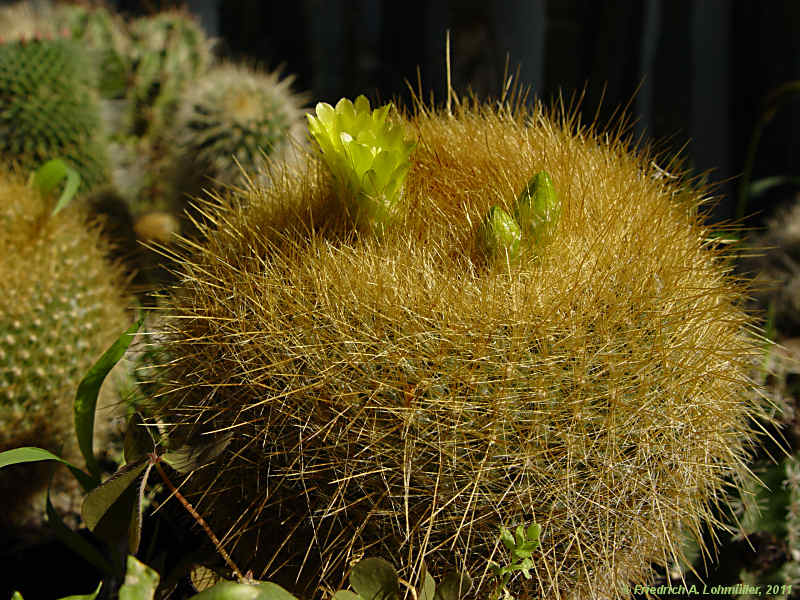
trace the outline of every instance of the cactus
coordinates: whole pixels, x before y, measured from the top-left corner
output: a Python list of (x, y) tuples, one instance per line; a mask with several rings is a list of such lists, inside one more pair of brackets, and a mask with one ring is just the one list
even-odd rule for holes
[(129, 26), (132, 40), (133, 86), (131, 97), (135, 112), (140, 119), (135, 134), (153, 133), (166, 125), (176, 109), (181, 94), (188, 83), (203, 75), (212, 62), (214, 41), (208, 39), (199, 23), (189, 12), (181, 10), (170, 10), (134, 20)]
[(130, 58), (131, 50), (131, 41), (124, 24), (118, 15), (101, 6), (91, 6), (80, 4), (57, 4), (52, 11), (52, 18), (63, 24), (71, 38), (80, 42), (92, 56), (98, 70), (98, 88), (102, 98), (119, 98), (125, 96), (132, 67)]
[[(751, 331), (755, 320), (741, 309), (747, 286), (729, 275), (723, 248), (708, 246), (708, 227), (697, 214), (707, 192), (682, 177), (668, 180), (655, 178), (650, 156), (635, 154), (619, 137), (592, 135), (573, 118), (519, 103), (497, 108), (459, 101), (452, 115), (424, 107), (411, 116), (398, 115), (388, 133), (363, 101), (321, 110), (310, 124), (323, 156), (302, 169), (281, 173), (270, 185), (236, 192), (209, 216), (202, 244), (187, 242), (182, 253), (182, 280), (163, 315), (170, 363), (150, 414), (167, 429), (169, 444), (201, 443), (217, 431), (232, 436), (224, 453), (210, 466), (196, 470), (182, 488), (244, 570), (308, 591), (320, 585), (335, 589), (344, 564), (365, 552), (393, 560), (405, 581), (415, 581), (423, 558), (436, 574), (452, 567), (473, 576), (477, 597), (487, 597), (491, 583), (490, 561), (499, 560), (497, 532), (536, 521), (539, 546), (522, 565), (531, 578), (509, 577), (509, 592), (541, 597), (627, 597), (626, 587), (651, 580), (651, 564), (675, 561), (682, 535), (714, 522), (714, 506), (750, 476), (746, 464), (756, 419), (767, 419), (760, 388), (748, 374), (763, 348)], [(533, 213), (521, 209), (520, 248), (526, 229), (531, 248), (498, 268), (478, 269), (472, 257), (478, 228), (492, 205), (510, 207), (528, 201)], [(353, 235), (351, 208), (384, 192), (393, 214), (374, 233)], [(377, 187), (365, 176), (380, 158), (384, 135), (399, 157), (376, 167)], [(412, 155), (404, 138), (414, 131), (419, 141)], [(550, 240), (537, 244), (543, 227)]]
[[(225, 185), (241, 184), (244, 180), (242, 170), (250, 177), (257, 177), (264, 168), (263, 156), (284, 157), (293, 143), (297, 143), (305, 132), (301, 109), (302, 96), (294, 95), (289, 88), (294, 78), (289, 77), (280, 80), (277, 73), (260, 73), (244, 66), (228, 64), (213, 68), (192, 84), (183, 96), (175, 122), (172, 135), (177, 163), (195, 178), (203, 176), (202, 184), (207, 185), (207, 176)], [(185, 193), (190, 191), (185, 184), (178, 187)], [(189, 189), (201, 190), (198, 185), (188, 185)]]
[[(121, 294), (124, 282), (119, 268), (107, 263), (105, 255), (108, 249), (96, 226), (87, 229), (86, 216), (79, 206), (71, 206), (51, 217), (52, 203), (11, 173), (3, 173), (0, 177), (0, 278), (3, 282), (3, 292), (0, 296), (0, 451), (22, 446), (39, 446), (52, 451), (60, 450), (66, 459), (78, 461), (80, 456), (74, 437), (72, 406), (78, 384), (90, 366), (126, 326), (125, 301)], [(0, 473), (0, 484), (4, 499), (4, 518), (18, 516), (15, 509), (26, 509), (31, 497), (47, 483), (47, 476), (33, 477), (27, 469), (23, 476), (12, 468), (12, 473)], [(108, 394), (98, 417), (96, 433), (103, 439), (109, 435), (112, 413)]]
[(32, 169), (52, 158), (61, 157), (79, 172), (84, 182), (84, 190), (105, 182), (108, 176), (107, 158), (98, 108), (93, 90), (94, 74), (76, 42), (64, 39), (11, 42), (0, 44), (0, 155), (7, 160), (17, 161), (25, 168)]

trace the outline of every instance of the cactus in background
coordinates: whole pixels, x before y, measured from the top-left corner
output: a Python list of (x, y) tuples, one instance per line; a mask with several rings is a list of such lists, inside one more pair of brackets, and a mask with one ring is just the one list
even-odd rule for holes
[(134, 112), (139, 120), (134, 130), (138, 135), (151, 133), (167, 125), (177, 107), (180, 96), (188, 84), (204, 74), (212, 62), (214, 41), (208, 39), (201, 26), (189, 12), (181, 10), (170, 10), (134, 20), (129, 26), (132, 40), (133, 81), (131, 95)]
[(102, 98), (119, 98), (125, 96), (132, 67), (130, 56), (131, 52), (131, 41), (121, 17), (101, 6), (91, 6), (80, 4), (57, 4), (52, 11), (52, 18), (64, 26), (71, 38), (80, 42), (92, 56), (98, 70), (98, 88)]
[[(129, 319), (125, 313), (126, 302), (120, 291), (124, 286), (120, 268), (108, 264), (105, 255), (109, 251), (96, 226), (87, 229), (85, 214), (80, 206), (71, 206), (54, 216), (52, 202), (27, 185), (24, 179), (3, 172), (0, 176), (0, 278), (3, 282), (3, 292), (0, 296), (0, 451), (22, 446), (37, 446), (57, 452), (69, 460), (81, 461), (75, 440), (72, 408), (77, 386), (89, 367), (125, 327)], [(48, 469), (0, 472), (0, 492), (3, 498), (3, 519), (26, 518), (16, 511), (31, 511), (31, 496), (46, 486)], [(109, 435), (114, 410), (108, 393), (99, 412), (95, 433), (102, 439)]]
[(7, 161), (17, 161), (25, 168), (32, 169), (52, 158), (61, 157), (79, 172), (84, 182), (84, 190), (106, 182), (108, 175), (107, 155), (103, 142), (104, 135), (94, 88), (94, 72), (77, 43), (66, 39), (9, 42), (0, 44), (0, 155)]
[[(214, 431), (230, 433), (230, 442), (215, 464), (194, 471), (182, 488), (244, 570), (309, 591), (324, 584), (333, 590), (348, 559), (366, 552), (392, 559), (406, 581), (416, 581), (423, 558), (433, 573), (462, 566), (476, 581), (476, 597), (486, 597), (499, 531), (535, 521), (540, 526), (539, 547), (524, 565), (532, 580), (509, 578), (510, 593), (540, 597), (627, 597), (626, 586), (652, 580), (651, 563), (673, 563), (684, 535), (699, 533), (729, 489), (745, 486), (749, 445), (756, 435), (754, 421), (768, 418), (750, 368), (762, 358), (763, 344), (751, 333), (756, 320), (741, 309), (747, 286), (729, 274), (723, 248), (708, 247), (708, 226), (697, 213), (707, 194), (684, 178), (655, 179), (650, 156), (635, 154), (619, 137), (592, 135), (573, 118), (512, 102), (497, 108), (459, 101), (453, 114), (425, 108), (386, 127), (386, 108), (373, 111), (361, 100), (320, 107), (308, 123), (323, 155), (302, 169), (283, 173), (267, 186), (239, 191), (209, 216), (202, 244), (186, 243), (182, 259), (182, 278), (164, 313), (169, 361), (163, 392), (153, 401), (152, 418), (165, 425), (171, 444), (202, 444)], [(521, 191), (533, 214), (519, 207), (521, 238), (533, 236), (531, 249), (503, 268), (479, 269), (473, 259), (477, 222)], [(420, 142), (412, 154), (404, 132), (414, 131)], [(376, 235), (351, 233), (365, 222)], [(553, 185), (541, 177), (529, 186), (531, 175), (545, 171)], [(537, 243), (544, 228), (550, 243)]]
[[(183, 173), (188, 173), (196, 179), (202, 176), (205, 186), (209, 177), (227, 185), (242, 184), (242, 169), (250, 178), (257, 178), (264, 169), (263, 156), (285, 157), (292, 144), (300, 141), (305, 129), (301, 107), (304, 97), (293, 94), (290, 87), (294, 77), (279, 79), (278, 73), (262, 73), (243, 66), (229, 64), (213, 68), (192, 83), (183, 96), (171, 136), (174, 141), (174, 156)], [(198, 185), (178, 185), (182, 191), (190, 193)]]

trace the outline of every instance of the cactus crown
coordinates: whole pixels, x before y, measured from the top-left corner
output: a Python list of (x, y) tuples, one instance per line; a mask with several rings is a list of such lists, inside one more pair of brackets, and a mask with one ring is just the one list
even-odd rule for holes
[(353, 202), (349, 208), (354, 211), (357, 222), (374, 230), (380, 230), (394, 215), (410, 165), (410, 156), (417, 142), (405, 140), (405, 131), (402, 125), (390, 123), (387, 119), (392, 104), (371, 110), (368, 100), (362, 94), (354, 103), (347, 99), (340, 99), (335, 108), (326, 103), (317, 103), (315, 116), (307, 115), (310, 133), (319, 146), (323, 159), (339, 185), (341, 191), (349, 201)]

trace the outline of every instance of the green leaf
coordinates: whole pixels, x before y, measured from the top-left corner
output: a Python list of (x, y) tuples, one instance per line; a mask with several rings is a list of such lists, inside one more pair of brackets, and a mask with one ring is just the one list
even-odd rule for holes
[(438, 587), (435, 598), (438, 600), (458, 600), (466, 595), (472, 585), (472, 578), (466, 573), (460, 574), (453, 572), (445, 576)]
[(116, 364), (124, 354), (143, 321), (143, 316), (119, 337), (91, 368), (80, 383), (77, 392), (74, 405), (74, 420), (79, 446), (90, 473), (99, 484), (100, 468), (93, 451), (93, 438), (95, 411), (99, 390), (108, 373)]
[(526, 533), (526, 537), (529, 542), (536, 542), (538, 548), (539, 538), (541, 529), (539, 524), (533, 523), (527, 528)]
[(21, 594), (17, 591), (15, 591), (12, 596), (11, 600), (23, 600), (23, 598)]
[(134, 556), (129, 555), (127, 558), (127, 567), (124, 582), (119, 591), (119, 600), (152, 600), (159, 582), (160, 578), (159, 574), (151, 568), (137, 560)]
[(90, 476), (80, 469), (67, 461), (48, 451), (37, 447), (22, 447), (6, 451), (0, 453), (0, 468), (11, 465), (46, 460), (55, 460), (67, 466), (79, 482), (85, 491), (89, 491), (95, 487), (95, 482)]
[(349, 590), (339, 590), (333, 595), (333, 600), (364, 600), (357, 594)]
[(418, 600), (434, 600), (436, 591), (435, 580), (428, 571), (424, 561), (421, 568), (420, 579), (421, 584), (419, 586)]
[(190, 600), (298, 600), (296, 597), (280, 586), (271, 582), (261, 583), (255, 585), (232, 583), (234, 582), (221, 582), (206, 590), (190, 598)]
[(232, 439), (233, 433), (230, 431), (220, 435), (210, 436), (201, 441), (194, 441), (190, 444), (186, 444), (175, 450), (162, 455), (160, 459), (181, 474), (186, 474), (203, 466), (212, 461), (223, 452)]
[(399, 579), (394, 567), (387, 561), (380, 558), (374, 557), (362, 560), (353, 567), (349, 577), (350, 585), (364, 600), (387, 600), (399, 598)]
[(123, 446), (123, 457), (126, 464), (136, 461), (154, 450), (154, 442), (144, 424), (141, 414), (137, 412), (132, 415), (128, 422), (126, 429)]
[(74, 552), (83, 558), (102, 572), (113, 576), (119, 574), (110, 560), (105, 556), (93, 545), (76, 532), (68, 528), (63, 522), (51, 503), (48, 489), (46, 499), (47, 523), (58, 539)]
[(509, 550), (513, 550), (516, 546), (514, 538), (508, 529), (501, 526), (500, 539), (505, 546)]
[(517, 525), (515, 532), (515, 546), (518, 547), (525, 543), (525, 531), (522, 525)]
[(95, 600), (99, 593), (102, 586), (102, 582), (100, 582), (94, 592), (89, 594), (83, 595), (73, 595), (59, 599), (60, 600)]
[(66, 178), (67, 182), (52, 213), (54, 215), (64, 208), (72, 199), (75, 195), (80, 185), (80, 178), (79, 174), (60, 159), (52, 159), (40, 167), (32, 176), (32, 182), (36, 189), (44, 195), (50, 195), (56, 188), (61, 181)]
[(82, 517), (90, 531), (94, 530), (109, 510), (136, 481), (140, 474), (145, 470), (149, 463), (148, 459), (140, 459), (139, 461), (120, 467), (115, 474), (89, 493), (84, 499), (81, 510)]

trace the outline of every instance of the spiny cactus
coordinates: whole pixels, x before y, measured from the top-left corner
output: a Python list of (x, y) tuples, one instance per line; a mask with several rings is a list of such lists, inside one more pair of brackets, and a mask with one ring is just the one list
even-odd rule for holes
[[(62, 453), (65, 458), (80, 462), (74, 431), (72, 407), (78, 384), (90, 366), (126, 326), (125, 301), (121, 294), (123, 281), (120, 269), (107, 263), (105, 255), (108, 250), (96, 227), (87, 228), (86, 217), (80, 206), (71, 206), (52, 216), (53, 203), (28, 186), (22, 178), (3, 172), (0, 176), (0, 278), (3, 282), (3, 292), (0, 296), (0, 451), (22, 446), (37, 446)], [(26, 509), (32, 494), (42, 489), (48, 478), (31, 476), (32, 469), (0, 474), (5, 519), (17, 517), (16, 509)], [(102, 437), (108, 435), (113, 414), (108, 397), (98, 414), (96, 433)]]
[(108, 166), (96, 96), (93, 90), (94, 80), (93, 72), (79, 46), (70, 39), (56, 39), (0, 43), (0, 155), (7, 161), (18, 161), (24, 168), (33, 169), (48, 160), (59, 157), (72, 165), (81, 175), (86, 190), (106, 181), (108, 176)]
[(120, 98), (126, 93), (131, 72), (131, 41), (121, 17), (101, 6), (92, 6), (81, 4), (57, 4), (52, 11), (52, 18), (65, 27), (68, 34), (75, 40), (79, 41), (92, 56), (98, 70), (98, 88), (103, 98)]
[[(202, 443), (224, 432), (231, 440), (218, 461), (195, 471), (182, 488), (244, 570), (308, 592), (323, 584), (334, 590), (346, 562), (367, 553), (392, 559), (406, 581), (417, 581), (423, 559), (434, 573), (463, 567), (473, 578), (479, 598), (491, 588), (490, 561), (499, 561), (498, 530), (537, 522), (540, 544), (525, 566), (532, 580), (510, 579), (510, 592), (550, 598), (628, 597), (627, 586), (650, 581), (652, 564), (672, 564), (682, 535), (699, 533), (727, 492), (749, 479), (746, 462), (757, 419), (765, 418), (759, 387), (748, 374), (764, 348), (752, 333), (755, 321), (741, 309), (746, 285), (729, 275), (724, 248), (711, 245), (708, 226), (697, 213), (706, 193), (686, 178), (658, 179), (650, 156), (633, 154), (623, 139), (576, 127), (573, 116), (532, 109), (494, 108), (464, 101), (451, 114), (423, 107), (414, 115), (397, 117), (391, 140), (417, 140), (415, 152), (376, 173), (404, 173), (401, 196), (380, 235), (352, 231), (351, 199), (372, 184), (364, 176), (381, 155), (374, 140), (362, 141), (325, 108), (321, 116), (323, 162), (277, 174), (270, 186), (239, 192), (209, 214), (203, 245), (186, 245), (181, 280), (165, 313), (169, 364), (162, 394), (152, 404), (153, 419), (165, 424), (171, 444)], [(479, 266), (473, 258), (477, 230), (492, 205), (511, 215), (519, 198), (531, 200), (538, 231), (546, 224), (549, 244), (521, 243), (518, 258)], [(538, 205), (529, 184), (534, 174), (548, 173), (549, 182)]]
[[(191, 173), (194, 180), (202, 176), (202, 186), (208, 186), (210, 177), (226, 185), (242, 184), (245, 180), (242, 171), (249, 177), (258, 178), (265, 168), (263, 157), (285, 158), (292, 145), (301, 141), (305, 131), (301, 109), (303, 97), (293, 94), (290, 88), (293, 77), (279, 79), (278, 73), (262, 73), (244, 66), (227, 64), (212, 69), (192, 83), (183, 96), (172, 131), (176, 161), (183, 173)], [(190, 191), (185, 184), (178, 187), (185, 193)], [(188, 185), (196, 190), (199, 196), (200, 186)]]
[(133, 69), (133, 88), (131, 94), (135, 113), (139, 116), (138, 133), (151, 133), (167, 125), (187, 84), (201, 76), (212, 63), (214, 42), (207, 37), (202, 27), (189, 12), (181, 10), (170, 10), (134, 20), (130, 25), (130, 32), (133, 43), (132, 49)]

